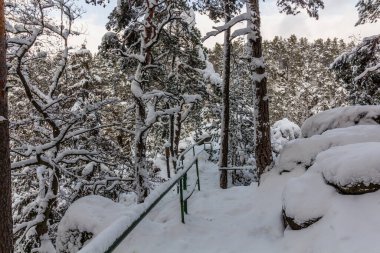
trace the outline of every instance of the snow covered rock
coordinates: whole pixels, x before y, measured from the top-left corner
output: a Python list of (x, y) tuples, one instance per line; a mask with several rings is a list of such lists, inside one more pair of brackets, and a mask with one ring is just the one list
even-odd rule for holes
[(302, 176), (290, 179), (284, 188), (282, 199), (283, 205), (283, 218), (285, 225), (289, 225), (291, 229), (296, 230), (308, 227), (321, 219), (328, 211), (333, 202), (339, 199), (339, 193), (346, 194), (360, 194), (372, 192), (380, 189), (380, 158), (379, 154), (380, 146), (380, 142), (365, 142), (331, 148), (318, 154), (313, 165)]
[(276, 122), (275, 122), (271, 129), (272, 135), (271, 133), (273, 153), (279, 154), (285, 144), (291, 140), (297, 139), (301, 137), (301, 131), (300, 127), (296, 124), (290, 121), (286, 118), (283, 119)]
[(302, 167), (306, 168), (310, 167), (318, 154), (332, 147), (365, 142), (380, 142), (380, 126), (368, 125), (361, 125), (344, 128), (340, 128), (326, 131), (321, 135), (316, 135), (309, 138), (303, 138), (288, 142), (281, 152), (276, 164), (280, 171), (290, 171), (298, 167)]
[(320, 172), (308, 172), (300, 177), (293, 178), (289, 180), (284, 189), (282, 198), (283, 206), (282, 210), (284, 223), (285, 225), (289, 225), (292, 230), (299, 230), (305, 228), (313, 224), (322, 218), (326, 212), (329, 206), (331, 197), (337, 193), (333, 187), (326, 185)]
[(326, 165), (323, 169), (323, 176), (326, 181), (337, 189), (341, 194), (362, 194), (372, 192), (380, 189), (380, 155), (379, 157), (380, 146), (380, 142), (374, 142), (372, 143), (361, 143), (332, 148), (320, 155), (320, 159), (323, 159)]
[(326, 131), (332, 129), (339, 128), (343, 128), (356, 125), (376, 125), (380, 124), (380, 106), (372, 105), (366, 106), (354, 106), (342, 107), (329, 110), (319, 113), (307, 119), (303, 124), (301, 128), (303, 136), (307, 138), (316, 135), (321, 134)]
[(89, 240), (96, 236), (118, 218), (125, 213), (126, 208), (123, 204), (116, 203), (109, 199), (101, 196), (93, 195), (91, 196), (87, 196), (79, 199), (72, 204), (66, 212), (59, 224), (57, 234), (57, 252), (62, 253), (73, 253), (79, 251), (86, 243)]

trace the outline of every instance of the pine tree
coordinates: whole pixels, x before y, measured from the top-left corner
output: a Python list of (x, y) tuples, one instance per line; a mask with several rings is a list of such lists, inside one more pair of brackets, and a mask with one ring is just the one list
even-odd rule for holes
[(200, 45), (199, 32), (194, 27), (194, 14), (185, 1), (171, 1), (138, 1), (134, 2), (122, 1), (111, 14), (108, 27), (116, 32), (115, 40), (116, 48), (110, 49), (128, 63), (134, 73), (130, 85), (134, 102), (135, 118), (133, 153), (136, 187), (139, 202), (143, 202), (149, 191), (150, 187), (147, 179), (148, 171), (147, 161), (149, 136), (159, 121), (165, 117), (170, 117), (170, 134), (171, 152), (174, 163), (179, 150), (179, 145), (182, 123), (187, 117), (189, 110), (200, 98), (193, 93), (200, 90), (198, 85), (190, 87), (190, 83), (201, 83), (198, 76), (209, 77), (210, 72), (206, 65), (202, 49)]
[(247, 4), (247, 8), (251, 14), (251, 22), (249, 25), (251, 29), (251, 32), (248, 36), (248, 42), (250, 50), (249, 54), (250, 58), (251, 79), (255, 94), (255, 106), (254, 108), (255, 116), (254, 120), (255, 124), (255, 151), (256, 165), (259, 179), (262, 174), (272, 163), (272, 155), (270, 135), (269, 110), (269, 100), (267, 92), (267, 78), (266, 76), (262, 50), (262, 40), (260, 28), (261, 24), (259, 5), (259, 0), (250, 0)]
[[(352, 104), (378, 104), (380, 101), (380, 93), (379, 89), (380, 77), (380, 65), (379, 61), (380, 47), (380, 35), (375, 35), (370, 37), (364, 38), (362, 42), (351, 50), (340, 55), (330, 67), (336, 72), (338, 77), (345, 82), (346, 88), (349, 92), (350, 98)], [(377, 22), (380, 17), (380, 5), (379, 1), (371, 0), (361, 0), (356, 5), (359, 15), (359, 19), (355, 25), (358, 25)]]

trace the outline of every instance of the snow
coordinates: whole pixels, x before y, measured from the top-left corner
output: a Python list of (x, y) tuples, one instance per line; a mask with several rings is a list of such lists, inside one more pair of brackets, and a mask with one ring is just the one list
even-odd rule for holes
[[(79, 251), (82, 253), (102, 253), (111, 246), (115, 239), (122, 235), (123, 232), (132, 225), (137, 218), (142, 216), (147, 213), (150, 208), (155, 205), (162, 194), (169, 191), (169, 189), (172, 193), (176, 191), (173, 187), (179, 178), (183, 176), (190, 168), (189, 166), (195, 163), (195, 160), (198, 159), (201, 161), (207, 159), (207, 155), (203, 155), (202, 151), (189, 161), (185, 162), (185, 168), (180, 171), (176, 174), (169, 180), (162, 184), (158, 187), (145, 199), (144, 203), (137, 205), (132, 206), (131, 208), (125, 210), (125, 211), (122, 215), (120, 212), (118, 218), (113, 220), (113, 222), (107, 227), (91, 240), (91, 244), (87, 245)], [(64, 214), (69, 216), (70, 216), (70, 212), (69, 214)], [(177, 197), (177, 203), (178, 201), (178, 195)], [(112, 205), (110, 202), (108, 205)]]
[(337, 108), (325, 111), (311, 117), (306, 120), (301, 127), (302, 133), (304, 137), (310, 137), (314, 135), (320, 134), (328, 130), (338, 128), (342, 128), (357, 125), (369, 125), (380, 124), (380, 106), (374, 105), (370, 105), (366, 106), (350, 106)]
[[(221, 253), (247, 253), (254, 252), (277, 253), (303, 253), (307, 252), (320, 253), (343, 253), (366, 252), (375, 253), (380, 251), (377, 236), (380, 232), (380, 204), (378, 200), (380, 196), (378, 192), (362, 195), (364, 197), (339, 195), (327, 190), (327, 196), (334, 195), (334, 199), (318, 210), (314, 211), (314, 216), (325, 214), (321, 220), (306, 229), (295, 231), (283, 228), (281, 217), (283, 190), (294, 179), (304, 175), (302, 170), (296, 170), (279, 176), (277, 168), (265, 175), (259, 188), (256, 184), (246, 187), (233, 187), (226, 190), (219, 190), (217, 165), (206, 161), (201, 161), (201, 192), (196, 191), (189, 201), (189, 214), (185, 216), (186, 224), (182, 224), (180, 220), (178, 196), (175, 191), (170, 193), (136, 228), (114, 252), (119, 253), (158, 253), (162, 252), (169, 253)], [(313, 192), (308, 191), (304, 194), (311, 194), (310, 203), (318, 203), (312, 200), (322, 186), (316, 181), (313, 185), (318, 188)], [(102, 204), (98, 204), (106, 207), (113, 213), (116, 203)], [(315, 198), (323, 198), (322, 193)], [(322, 203), (328, 199), (321, 199)]]
[(95, 162), (91, 162), (87, 164), (82, 171), (82, 176), (87, 176), (93, 173), (94, 167), (96, 164)]
[(66, 212), (60, 223), (59, 223), (57, 235), (57, 252), (66, 248), (72, 252), (77, 252), (79, 248), (76, 248), (78, 242), (74, 243), (75, 239), (72, 237), (70, 232), (77, 230), (81, 232), (85, 231), (93, 233), (94, 236), (96, 236), (113, 222), (126, 213), (126, 209), (124, 205), (116, 203), (109, 199), (100, 196), (90, 195), (79, 199), (72, 204)]
[(110, 42), (108, 41), (113, 40), (117, 39), (117, 34), (113, 32), (107, 32), (103, 35), (102, 40), (104, 42)]
[[(317, 187), (314, 191), (309, 191), (304, 194), (311, 194), (309, 203), (317, 205), (319, 200), (318, 210), (313, 210), (310, 206), (311, 216), (318, 216), (323, 214), (323, 218), (309, 228), (297, 231), (283, 228), (281, 216), (282, 202), (282, 193), (289, 180), (302, 176), (304, 171), (296, 170), (279, 176), (277, 169), (265, 174), (260, 187), (255, 184), (247, 187), (233, 187), (226, 190), (219, 189), (217, 165), (204, 161), (201, 165), (201, 192), (195, 192), (189, 202), (189, 215), (185, 215), (186, 225), (181, 224), (179, 220), (179, 204), (176, 196), (164, 200), (135, 230), (114, 252), (119, 253), (158, 253), (162, 252), (169, 253), (221, 253), (248, 253), (255, 252), (276, 253), (280, 252), (285, 253), (351, 253), (368, 252), (375, 253), (380, 251), (380, 246), (376, 237), (380, 231), (380, 218), (378, 214), (380, 210), (379, 193), (365, 194), (361, 200), (356, 196), (343, 196), (334, 192), (333, 188), (320, 181), (313, 184)], [(330, 202), (322, 197), (334, 197)], [(323, 190), (324, 194), (317, 195), (319, 190)], [(303, 217), (307, 217), (305, 208)], [(302, 218), (299, 212), (297, 217)]]
[(168, 178), (167, 171), (166, 157), (160, 154), (159, 153), (153, 161), (153, 167), (155, 168), (159, 168), (159, 177), (165, 179), (167, 179)]
[(283, 119), (276, 122), (275, 122), (271, 129), (271, 133), (273, 152), (278, 153), (282, 150), (284, 145), (288, 142), (292, 140), (297, 139), (301, 137), (301, 131), (300, 127), (296, 124), (290, 121), (286, 118)]
[[(216, 36), (222, 32), (226, 31), (227, 29), (231, 28), (238, 23), (251, 20), (251, 16), (250, 13), (244, 13), (234, 17), (228, 22), (221, 26), (213, 27), (214, 30), (210, 32), (207, 33), (205, 37), (201, 38), (203, 42), (209, 38), (213, 36)], [(246, 29), (245, 28), (244, 32), (238, 32), (238, 34), (234, 34), (233, 33), (234, 37), (236, 37), (240, 35), (244, 35), (248, 33), (248, 30)]]
[[(163, 252), (167, 253), (190, 252), (204, 253), (221, 252), (252, 252), (252, 249), (265, 251), (269, 245), (281, 238), (282, 228), (280, 216), (281, 204), (281, 195), (280, 190), (274, 192), (270, 190), (270, 183), (277, 189), (278, 181), (288, 176), (267, 178), (268, 183), (258, 191), (257, 184), (249, 187), (236, 187), (226, 190), (220, 190), (218, 182), (218, 166), (212, 163), (204, 161), (200, 163), (201, 169), (201, 192), (195, 191), (188, 204), (189, 214), (185, 218), (186, 223), (184, 226), (180, 221), (178, 195), (174, 192), (157, 207), (116, 250), (115, 253), (150, 252)], [(273, 245), (273, 252), (281, 252), (277, 245)], [(255, 227), (253, 222), (246, 222), (255, 216)], [(263, 205), (262, 209), (255, 208), (256, 205)], [(269, 198), (260, 198), (265, 194)], [(245, 199), (258, 201), (241, 201)]]
[(195, 13), (193, 9), (192, 8), (187, 12), (182, 12), (181, 14), (181, 18), (184, 22), (188, 24), (189, 28), (187, 29), (190, 29), (194, 27), (196, 23)]
[[(305, 161), (315, 160), (314, 164), (306, 171), (302, 168), (294, 168), (288, 173), (280, 173), (284, 169), (278, 164), (270, 171), (264, 174), (259, 187), (255, 182), (249, 186), (232, 187), (223, 191), (219, 186), (219, 171), (217, 165), (207, 160), (206, 154), (200, 162), (200, 180), (201, 191), (195, 191), (188, 203), (188, 213), (185, 217), (186, 224), (181, 224), (178, 195), (175, 189), (169, 192), (147, 216), (119, 246), (114, 252), (119, 253), (179, 253), (228, 253), (232, 252), (247, 253), (254, 252), (277, 253), (339, 253), (380, 252), (380, 245), (377, 238), (380, 231), (380, 191), (361, 195), (341, 195), (336, 189), (325, 182), (324, 178), (340, 183), (367, 182), (369, 178), (379, 179), (378, 165), (380, 162), (377, 154), (380, 147), (380, 126), (361, 125), (325, 131), (322, 135), (290, 141), (285, 147), (281, 155), (292, 146), (296, 146), (289, 155)], [(59, 228), (88, 229), (98, 235), (81, 252), (100, 252), (105, 248), (157, 197), (170, 181), (148, 197), (145, 204), (134, 205), (135, 196), (126, 197), (128, 206), (98, 197), (91, 203), (91, 197), (86, 197), (75, 202), (63, 219)], [(292, 230), (283, 226), (282, 209), (299, 224), (314, 219), (320, 219), (306, 229)], [(195, 176), (193, 171), (189, 176), (189, 185), (193, 185)], [(192, 160), (187, 157), (186, 165)], [(376, 137), (379, 142), (372, 142)], [(84, 204), (88, 209), (79, 206)], [(280, 125), (291, 126), (287, 123)]]
[(306, 173), (300, 177), (293, 178), (289, 180), (284, 189), (282, 203), (283, 201), (283, 209), (286, 213), (287, 216), (293, 218), (297, 224), (302, 224), (314, 219), (318, 219), (324, 216), (330, 205), (330, 199), (337, 193), (333, 187), (326, 185), (320, 172), (311, 171)]
[(379, 141), (380, 143), (380, 126), (368, 125), (360, 125), (344, 128), (340, 128), (326, 131), (321, 135), (316, 135), (309, 138), (303, 138), (291, 141), (286, 143), (279, 157), (276, 162), (277, 166), (283, 171), (289, 171), (299, 167), (305, 168), (311, 166), (314, 160), (319, 153), (332, 147), (364, 142)]
[(83, 48), (81, 49), (80, 49), (74, 52), (74, 55), (81, 56), (87, 55), (91, 55), (91, 51), (87, 49)]
[(361, 143), (332, 148), (327, 151), (320, 154), (319, 158), (324, 160), (327, 166), (324, 166), (323, 175), (327, 182), (340, 186), (353, 186), (361, 183), (367, 186), (371, 184), (380, 185), (380, 158), (379, 154), (380, 146), (380, 142), (371, 142), (369, 143)]
[(212, 63), (210, 62), (209, 62), (207, 54), (204, 51), (200, 46), (198, 49), (198, 55), (199, 59), (204, 60), (206, 65), (206, 68), (198, 71), (204, 76), (202, 77), (206, 80), (209, 80), (211, 84), (218, 86), (222, 85), (222, 80), (221, 76), (217, 73), (216, 72)]
[(185, 103), (189, 104), (190, 103), (195, 103), (203, 99), (202, 98), (200, 95), (192, 95), (184, 94), (186, 95), (182, 95), (183, 99), (184, 99)]

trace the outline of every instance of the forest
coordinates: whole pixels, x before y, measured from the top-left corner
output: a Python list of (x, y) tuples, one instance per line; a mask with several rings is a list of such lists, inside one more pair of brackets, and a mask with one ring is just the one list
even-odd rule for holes
[[(0, 1), (0, 253), (104, 253), (109, 252), (132, 253), (214, 253), (246, 252), (323, 253), (380, 252), (377, 236), (380, 232), (380, 104), (380, 33), (351, 39), (335, 37), (311, 38), (297, 34), (264, 38), (262, 8), (273, 2), (276, 6), (274, 15), (305, 16), (318, 21), (333, 0), (8, 0)], [(107, 15), (106, 32), (100, 35), (97, 51), (90, 49), (86, 39), (77, 46), (73, 43), (84, 31), (78, 26), (88, 8)], [(352, 23), (357, 27), (369, 26), (380, 32), (380, 0), (349, 0), (357, 18)], [(199, 17), (205, 17), (215, 25), (206, 33), (199, 31)], [(212, 44), (207, 42), (219, 35), (220, 41)]]

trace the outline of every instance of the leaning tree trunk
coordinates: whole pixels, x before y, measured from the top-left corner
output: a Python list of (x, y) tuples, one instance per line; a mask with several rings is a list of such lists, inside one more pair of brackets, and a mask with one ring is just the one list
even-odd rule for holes
[(1, 220), (0, 225), (0, 252), (7, 253), (13, 252), (12, 213), (11, 186), (10, 152), (9, 143), (9, 132), (8, 109), (8, 105), (6, 87), (7, 72), (6, 57), (6, 40), (5, 27), (4, 0), (0, 0), (0, 216)]
[[(229, 132), (230, 103), (229, 98), (230, 74), (230, 57), (231, 51), (230, 34), (231, 30), (229, 27), (224, 34), (224, 56), (223, 60), (224, 64), (223, 77), (223, 103), (222, 114), (221, 137), (221, 142), (220, 157), (219, 164), (220, 168), (224, 168), (228, 166), (228, 150), (229, 146), (228, 142)], [(228, 184), (227, 177), (227, 170), (220, 170), (220, 186), (222, 189), (226, 189)], [(225, 18), (225, 24), (231, 20), (230, 5), (230, 0), (224, 0)]]
[(255, 93), (255, 103), (254, 107), (255, 123), (255, 154), (259, 180), (265, 169), (272, 164), (272, 152), (270, 134), (269, 111), (269, 101), (267, 91), (267, 81), (264, 62), (262, 52), (262, 38), (260, 32), (260, 23), (259, 0), (249, 0), (249, 6), (248, 11), (250, 11), (252, 19), (251, 26), (252, 31), (248, 37), (248, 41), (251, 51), (251, 68), (252, 74), (251, 76)]

